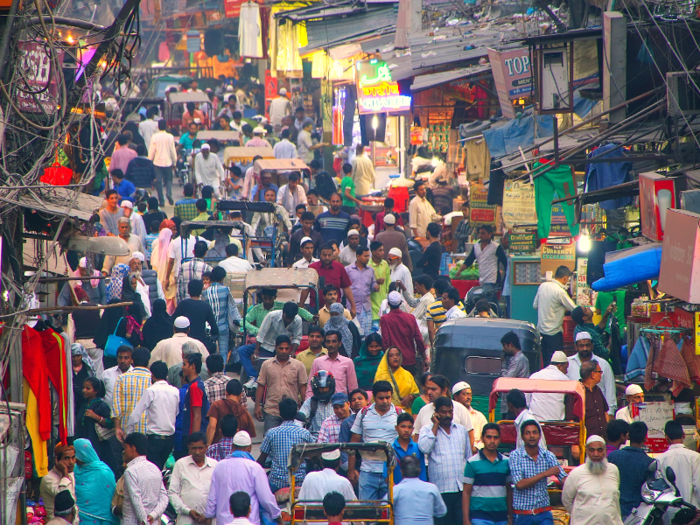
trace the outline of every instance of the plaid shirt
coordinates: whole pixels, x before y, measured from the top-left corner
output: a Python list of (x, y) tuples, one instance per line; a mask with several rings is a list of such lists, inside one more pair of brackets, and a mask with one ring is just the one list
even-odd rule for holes
[[(122, 428), (126, 428), (126, 424), (131, 414), (144, 392), (151, 386), (152, 380), (151, 372), (146, 367), (134, 367), (134, 369), (119, 376), (115, 385), (113, 397), (112, 417), (120, 419)], [(135, 427), (134, 432), (146, 433), (146, 412), (145, 410), (139, 422)]]
[(207, 456), (216, 460), (221, 461), (227, 457), (232, 452), (233, 442), (234, 437), (223, 437), (220, 441), (209, 446), (206, 454)]
[[(291, 486), (287, 469), (287, 461), (292, 448), (295, 444), (302, 443), (313, 443), (314, 441), (309, 431), (296, 425), (294, 421), (285, 421), (279, 426), (268, 430), (260, 447), (260, 451), (269, 455), (272, 461), (272, 465), (269, 476), (270, 483), (280, 488)], [(305, 466), (301, 466), (296, 474), (296, 480), (301, 484), (305, 476)]]
[[(555, 455), (542, 447), (540, 447), (536, 462), (529, 456), (525, 448), (516, 449), (509, 455), (509, 463), (513, 485), (516, 485), (519, 481), (533, 477), (555, 466), (559, 467), (560, 472), (558, 477), (561, 481), (567, 476), (559, 465)], [(522, 490), (514, 488), (513, 493), (513, 509), (518, 510), (532, 510), (551, 506), (547, 489), (548, 479), (542, 479), (530, 488)]]
[[(273, 311), (282, 310), (285, 303), (280, 301), (275, 301), (271, 310), (267, 310), (263, 307), (262, 303), (249, 307), (245, 319), (245, 328), (249, 336), (256, 336), (264, 318)], [(299, 308), (298, 315), (304, 320), (311, 322), (314, 315), (304, 308)]]
[(471, 455), (471, 446), (467, 429), (463, 426), (453, 421), (448, 435), (443, 428), (438, 428), (437, 436), (433, 433), (432, 425), (427, 425), (420, 429), (418, 444), (419, 448), (428, 458), (429, 481), (437, 486), (440, 493), (453, 493), (462, 491), (463, 483), (463, 474), (466, 462)]
[(343, 420), (340, 419), (334, 414), (324, 420), (318, 434), (318, 443), (338, 443), (341, 426)]
[(226, 398), (226, 386), (230, 379), (222, 372), (216, 372), (204, 382), (205, 388), (208, 399), (211, 405), (216, 401)]
[(202, 280), (203, 273), (212, 271), (212, 267), (199, 258), (194, 258), (186, 262), (182, 263), (178, 278), (177, 303), (189, 297), (187, 290), (188, 285), (191, 280)]
[(229, 288), (219, 283), (215, 282), (203, 293), (202, 299), (210, 305), (217, 321), (217, 324), (220, 331), (229, 329), (228, 321), (229, 317), (240, 322), (242, 318), (239, 312), (234, 299)]
[(179, 217), (184, 221), (191, 221), (200, 214), (196, 207), (196, 199), (192, 198), (185, 198), (176, 202), (174, 209), (174, 216)]

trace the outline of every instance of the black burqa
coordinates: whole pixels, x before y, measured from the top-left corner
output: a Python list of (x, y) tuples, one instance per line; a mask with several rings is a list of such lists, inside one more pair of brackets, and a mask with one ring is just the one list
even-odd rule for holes
[(143, 343), (145, 347), (152, 351), (161, 340), (167, 339), (173, 337), (173, 318), (167, 314), (166, 303), (163, 299), (156, 299), (152, 305), (152, 316), (146, 322), (143, 329)]

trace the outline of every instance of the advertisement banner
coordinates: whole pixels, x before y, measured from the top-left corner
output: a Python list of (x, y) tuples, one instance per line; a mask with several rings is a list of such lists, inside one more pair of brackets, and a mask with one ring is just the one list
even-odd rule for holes
[(484, 185), (474, 184), (470, 186), (470, 220), (472, 224), (489, 224), (495, 226), (496, 222), (496, 206), (487, 204), (488, 190)]
[(503, 115), (509, 119), (515, 118), (515, 112), (511, 101), (520, 98), (528, 96), (532, 93), (532, 71), (530, 60), (529, 49), (525, 47), (501, 52), (493, 49), (488, 49), (488, 53), (495, 85)]
[(507, 228), (510, 229), (517, 225), (530, 225), (537, 224), (537, 219), (535, 203), (535, 196), (534, 185), (527, 183), (523, 183), (513, 180), (505, 181), (504, 187), (503, 204), (503, 219)]
[[(15, 92), (18, 107), (24, 111), (37, 113), (42, 111), (49, 115), (56, 112), (58, 105), (58, 92), (57, 75), (51, 75), (52, 68), (50, 58), (46, 51), (46, 47), (38, 43), (25, 42), (18, 44), (21, 55), (20, 62), (20, 67), (24, 73), (19, 80), (19, 89)], [(64, 51), (56, 49), (59, 67), (63, 65)]]
[(355, 70), (356, 76), (359, 112), (361, 114), (384, 113), (395, 113), (411, 111), (411, 97), (400, 94), (398, 83), (392, 80), (390, 70), (386, 62), (376, 59), (365, 61), (358, 61)]

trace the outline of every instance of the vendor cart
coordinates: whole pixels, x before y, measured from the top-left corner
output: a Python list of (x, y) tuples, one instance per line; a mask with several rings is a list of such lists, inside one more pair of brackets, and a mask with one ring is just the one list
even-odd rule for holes
[(321, 454), (337, 450), (350, 453), (359, 453), (363, 458), (375, 460), (385, 461), (387, 465), (387, 479), (388, 493), (385, 500), (363, 500), (347, 501), (344, 513), (344, 522), (384, 523), (392, 525), (394, 521), (393, 498), (393, 473), (395, 466), (395, 457), (392, 445), (384, 442), (364, 443), (303, 444), (294, 445), (290, 453), (288, 463), (288, 469), (291, 480), (290, 503), (291, 524), (302, 523), (327, 523), (322, 501), (305, 501), (297, 500), (295, 494), (296, 481), (295, 474), (299, 467), (307, 460), (320, 459)]

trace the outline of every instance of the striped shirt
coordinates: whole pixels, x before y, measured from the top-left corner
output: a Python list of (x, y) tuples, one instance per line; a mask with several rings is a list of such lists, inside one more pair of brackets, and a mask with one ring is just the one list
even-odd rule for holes
[(229, 288), (215, 281), (208, 289), (203, 292), (202, 299), (210, 305), (217, 322), (218, 327), (220, 331), (229, 329), (229, 318), (240, 322), (242, 319)]
[[(152, 380), (151, 372), (145, 367), (136, 367), (131, 371), (127, 372), (118, 377), (114, 390), (113, 399), (113, 407), (112, 417), (120, 420), (122, 428), (126, 428), (126, 424), (130, 416), (136, 405), (146, 390), (151, 386)], [(145, 410), (139, 422), (134, 429), (135, 432), (146, 433), (146, 412)]]
[(333, 240), (340, 242), (344, 240), (346, 236), (346, 232), (350, 221), (350, 215), (344, 212), (340, 211), (336, 214), (333, 214), (329, 211), (318, 215), (314, 228), (321, 234), (325, 242)]
[(498, 452), (495, 462), (491, 462), (484, 454), (482, 450), (467, 460), (464, 472), (464, 483), (472, 486), (472, 490), (468, 517), (472, 520), (478, 519), (495, 522), (506, 521), (508, 516), (506, 485), (511, 483), (511, 478), (508, 459)]
[[(432, 320), (436, 326), (435, 325), (436, 329), (444, 322), (446, 321), (446, 311), (443, 306), (441, 298), (428, 305), (426, 316), (426, 320)], [(467, 313), (465, 309), (464, 304), (460, 301), (458, 304), (459, 308), (464, 312)]]
[(212, 267), (201, 259), (198, 258), (194, 258), (190, 260), (182, 263), (178, 277), (177, 300), (178, 303), (190, 297), (187, 289), (190, 281), (195, 280), (202, 280), (203, 273), (212, 271)]
[(418, 445), (420, 449), (428, 458), (428, 465), (429, 481), (437, 486), (440, 493), (452, 493), (461, 492), (463, 488), (462, 477), (467, 459), (471, 454), (471, 446), (467, 429), (453, 421), (448, 435), (441, 426), (437, 431), (437, 435), (433, 434), (432, 426), (424, 426), (419, 433)]

